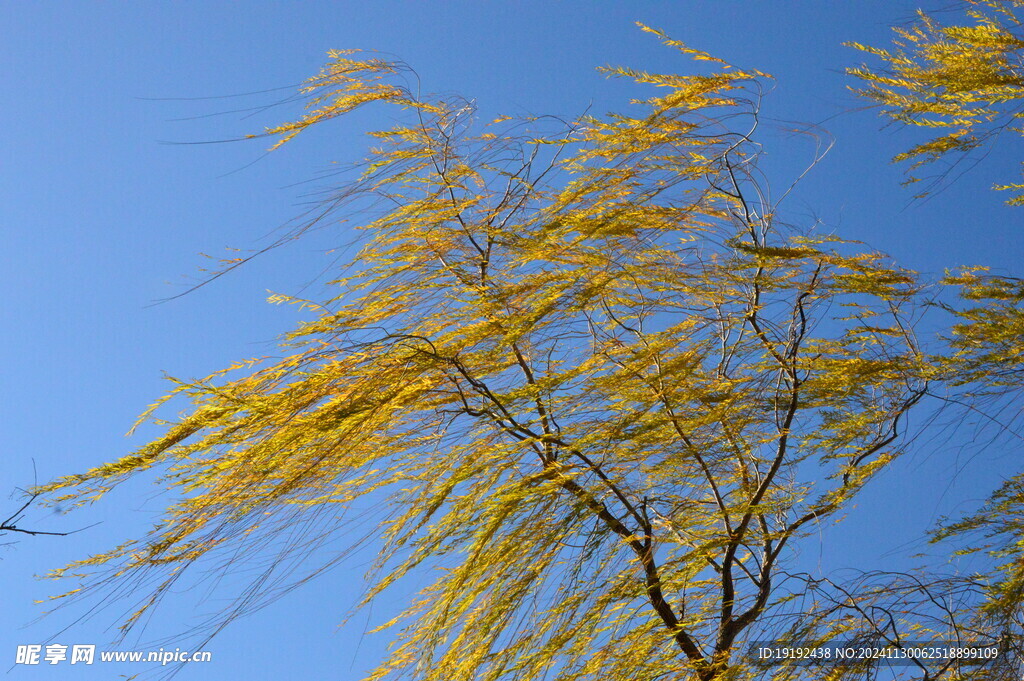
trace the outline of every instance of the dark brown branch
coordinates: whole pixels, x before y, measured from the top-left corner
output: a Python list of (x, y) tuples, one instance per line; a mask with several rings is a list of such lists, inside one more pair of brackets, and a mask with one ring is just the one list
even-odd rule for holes
[(24, 511), (38, 498), (39, 494), (32, 494), (24, 504), (10, 516), (6, 519), (0, 522), (0, 534), (7, 532), (12, 532), (35, 536), (45, 535), (50, 536), (65, 536), (71, 533), (66, 532), (55, 532), (36, 530), (31, 530), (17, 525), (23, 518)]
[[(646, 527), (642, 538), (632, 531), (601, 501), (567, 474), (569, 467), (546, 456), (535, 444), (544, 437), (517, 421), (508, 409), (494, 394), (485, 383), (474, 377), (457, 357), (450, 360), (458, 373), (499, 411), (472, 408), (458, 387), (467, 415), (489, 418), (507, 434), (522, 442), (529, 442), (538, 452), (543, 468), (564, 489), (578, 499), (600, 519), (608, 529), (621, 538), (640, 560), (650, 604), (667, 629), (671, 631), (678, 648), (697, 666), (699, 678), (709, 681), (716, 675), (695, 641), (680, 625), (678, 617), (664, 595), (659, 569), (654, 557), (653, 538), (648, 520), (631, 505), (626, 506), (636, 518), (641, 518), (641, 527)], [(588, 463), (595, 474), (604, 475), (597, 466), (581, 453), (573, 450), (574, 454)], [(629, 504), (616, 486), (611, 485), (620, 501)], [(565, 445), (557, 438), (553, 438), (561, 446)], [(612, 483), (604, 477), (606, 484)]]

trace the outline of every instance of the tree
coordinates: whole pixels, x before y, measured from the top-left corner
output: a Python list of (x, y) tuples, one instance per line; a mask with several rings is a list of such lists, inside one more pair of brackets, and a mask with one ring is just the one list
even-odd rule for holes
[[(883, 114), (901, 124), (921, 127), (943, 133), (896, 156), (895, 161), (912, 161), (910, 172), (947, 157), (959, 158), (984, 146), (1005, 131), (1022, 132), (1018, 121), (1024, 113), (1020, 103), (1024, 96), (1024, 29), (1020, 16), (1024, 3), (1019, 0), (963, 0), (969, 25), (944, 26), (932, 16), (919, 10), (917, 23), (908, 28), (894, 27), (896, 36), (891, 50), (850, 43), (854, 47), (880, 58), (886, 66), (876, 69), (865, 65), (848, 71), (868, 85), (858, 93), (882, 106)], [(1009, 183), (994, 188), (1018, 192), (1024, 188), (1024, 183)], [(1024, 205), (1024, 195), (1019, 193), (1008, 200), (1011, 205)], [(912, 175), (907, 182), (917, 182), (923, 178)]]
[[(363, 504), (379, 521), (380, 549), (365, 604), (415, 572), (437, 576), (388, 627), (401, 628), (395, 648), (373, 676), (433, 679), (732, 679), (766, 673), (742, 653), (752, 640), (889, 640), (910, 631), (987, 642), (992, 628), (967, 628), (980, 586), (971, 578), (872, 573), (851, 588), (794, 571), (795, 547), (849, 506), (856, 493), (908, 448), (907, 415), (923, 406), (930, 381), (942, 380), (942, 364), (922, 348), (912, 329), (926, 298), (919, 276), (856, 244), (784, 222), (757, 168), (759, 103), (768, 75), (736, 68), (645, 27), (669, 46), (709, 67), (697, 76), (608, 68), (607, 73), (663, 89), (634, 114), (497, 120), (478, 131), (470, 101), (420, 96), (403, 83), (404, 64), (340, 51), (304, 89), (311, 108), (301, 120), (266, 131), (280, 145), (309, 128), (364, 106), (387, 103), (404, 111), (409, 121), (381, 132), (359, 180), (329, 199), (328, 211), (366, 218), (362, 250), (328, 302), (273, 298), (306, 306), (317, 315), (285, 338), (285, 358), (244, 361), (200, 381), (180, 381), (143, 418), (177, 395), (195, 405), (157, 439), (124, 458), (38, 488), (60, 503), (91, 503), (126, 479), (154, 470), (177, 498), (149, 535), (73, 564), (57, 575), (83, 574), (85, 592), (154, 584), (122, 627), (127, 631), (196, 565), (232, 564), (241, 546), (274, 553), (275, 561), (237, 595), (236, 608), (248, 608), (282, 568), (353, 527), (344, 510)], [(944, 659), (930, 673), (988, 674)], [(785, 663), (772, 673), (806, 676), (807, 668)], [(862, 675), (863, 665), (830, 670), (829, 677)]]
[[(1024, 26), (1020, 14), (1024, 4), (1019, 0), (968, 0), (959, 4), (965, 21), (946, 26), (922, 11), (911, 28), (897, 28), (893, 49), (882, 49), (856, 44), (852, 46), (883, 59), (884, 68), (859, 67), (849, 71), (869, 85), (859, 93), (882, 106), (882, 114), (901, 124), (937, 129), (945, 133), (896, 156), (897, 161), (912, 160), (911, 170), (952, 156), (960, 160), (1007, 132), (1023, 133), (1018, 121), (1024, 114)], [(1020, 278), (992, 273), (985, 267), (974, 267), (947, 274), (942, 283), (957, 290), (958, 301), (942, 306), (953, 315), (944, 355), (935, 358), (956, 403), (986, 414), (992, 424), (1021, 438), (1013, 428), (1024, 378), (1024, 283)], [(983, 553), (994, 559), (977, 579), (984, 596), (973, 619), (980, 626), (1019, 636), (1024, 627), (1024, 560), (1020, 542), (1024, 504), (1024, 473), (1007, 479), (977, 512), (956, 520), (945, 519), (934, 532), (935, 541), (960, 541), (960, 554)], [(1024, 205), (1023, 183), (997, 185), (994, 189), (1018, 192), (1006, 202), (1012, 205)]]

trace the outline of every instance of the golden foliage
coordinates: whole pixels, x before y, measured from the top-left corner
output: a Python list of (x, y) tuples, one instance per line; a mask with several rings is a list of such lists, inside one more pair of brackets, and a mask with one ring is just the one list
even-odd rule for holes
[[(1021, 132), (1018, 123), (1024, 91), (1024, 72), (1021, 59), (1024, 55), (1024, 26), (1019, 15), (1024, 4), (1021, 0), (963, 0), (969, 25), (944, 26), (934, 17), (919, 11), (917, 21), (911, 28), (896, 28), (892, 49), (882, 49), (851, 42), (847, 44), (878, 58), (885, 64), (880, 69), (864, 65), (847, 71), (868, 84), (859, 94), (881, 105), (883, 113), (899, 123), (933, 129), (940, 134), (897, 155), (895, 161), (911, 161), (910, 172), (951, 155), (961, 155), (976, 149), (1005, 130)], [(1008, 183), (994, 188), (1018, 192), (1024, 188), (1024, 183)], [(1012, 205), (1024, 205), (1024, 195), (1018, 194), (1007, 200)], [(920, 178), (912, 174), (908, 182), (919, 182)]]
[[(820, 639), (860, 631), (855, 609), (815, 596), (820, 585), (783, 572), (799, 540), (846, 507), (865, 483), (903, 451), (903, 425), (936, 370), (909, 330), (920, 291), (916, 275), (852, 244), (781, 225), (756, 179), (758, 102), (765, 74), (741, 71), (646, 28), (711, 70), (697, 75), (654, 74), (618, 67), (605, 72), (662, 89), (635, 113), (583, 117), (552, 129), (551, 120), (499, 118), (477, 133), (471, 104), (452, 98), (420, 99), (401, 84), (404, 65), (340, 52), (305, 88), (311, 110), (298, 121), (267, 130), (279, 145), (309, 127), (365, 105), (392, 104), (406, 110), (409, 122), (373, 134), (376, 145), (357, 184), (338, 194), (334, 211), (367, 200), (376, 212), (360, 227), (367, 238), (350, 274), (334, 282), (338, 294), (284, 340), (285, 358), (242, 364), (199, 381), (178, 382), (170, 395), (189, 398), (194, 406), (159, 438), (128, 457), (40, 488), (60, 502), (92, 502), (129, 477), (155, 468), (176, 500), (149, 535), (68, 567), (86, 571), (85, 590), (132, 580), (152, 588), (125, 626), (130, 627), (195, 564), (231, 566), (241, 546), (276, 557), (236, 602), (243, 609), (279, 566), (310, 555), (340, 531), (353, 543), (349, 509), (372, 507), (381, 544), (366, 603), (415, 572), (434, 578), (387, 628), (399, 628), (394, 649), (371, 678), (468, 679), (744, 679), (760, 673), (741, 652), (756, 636), (794, 634)], [(912, 623), (931, 593), (888, 583), (864, 590), (863, 599), (901, 598), (901, 621)]]

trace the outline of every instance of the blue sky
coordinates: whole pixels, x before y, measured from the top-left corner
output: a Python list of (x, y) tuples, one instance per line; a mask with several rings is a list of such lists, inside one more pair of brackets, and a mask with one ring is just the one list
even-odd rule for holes
[[(623, 109), (629, 89), (594, 71), (601, 64), (623, 64), (655, 71), (685, 70), (691, 65), (633, 26), (639, 20), (733, 63), (772, 73), (778, 84), (767, 100), (766, 167), (777, 187), (786, 186), (812, 157), (813, 145), (787, 132), (791, 121), (820, 124), (836, 139), (834, 151), (804, 180), (787, 209), (891, 254), (903, 265), (926, 272), (975, 263), (1019, 273), (1021, 209), (1008, 209), (988, 186), (1017, 176), (1016, 139), (999, 147), (980, 165), (931, 201), (912, 203), (890, 158), (912, 139), (882, 122), (849, 93), (843, 69), (862, 59), (842, 41), (884, 44), (891, 25), (910, 19), (919, 3), (890, 0), (740, 2), (686, 0), (672, 3), (551, 2), (272, 2), (132, 3), (88, 2), (4, 3), (0, 8), (2, 178), (2, 350), (0, 444), (0, 493), (33, 483), (33, 459), (40, 482), (126, 454), (154, 430), (122, 437), (139, 412), (168, 387), (162, 376), (199, 377), (241, 358), (269, 353), (274, 339), (297, 321), (295, 308), (265, 304), (268, 291), (317, 296), (317, 275), (332, 264), (326, 250), (344, 241), (344, 234), (323, 232), (272, 253), (186, 296), (158, 305), (201, 279), (202, 255), (266, 246), (277, 228), (303, 212), (308, 193), (327, 186), (314, 178), (333, 163), (358, 160), (368, 145), (367, 126), (390, 126), (386, 113), (363, 114), (311, 132), (268, 156), (263, 142), (194, 144), (235, 138), (296, 116), (296, 106), (271, 106), (319, 68), (328, 49), (371, 48), (400, 57), (416, 69), (425, 90), (473, 97), (483, 114), (555, 113), (566, 116)], [(367, 556), (361, 556), (226, 630), (208, 645), (215, 662), (184, 669), (179, 678), (354, 678), (373, 663), (381, 643), (362, 634), (366, 616), (339, 630), (337, 626), (357, 595)], [(33, 622), (45, 609), (32, 603), (58, 591), (59, 584), (32, 578), (145, 529), (162, 507), (155, 489), (133, 484), (94, 508), (65, 517), (35, 509), (25, 524), (55, 532), (101, 523), (69, 537), (26, 538), (0, 551), (5, 588), (0, 596), (0, 659), (6, 672), (20, 643), (107, 643), (126, 601), (79, 622), (81, 608)], [(969, 510), (1019, 452), (989, 452), (971, 461), (952, 455), (915, 455), (901, 465), (905, 474), (879, 481), (861, 503), (862, 520), (850, 521), (826, 560), (838, 565), (870, 548), (882, 554), (913, 539), (939, 514)], [(167, 647), (197, 612), (218, 608), (217, 594), (197, 605), (194, 594), (182, 594), (129, 649)], [(64, 666), (10, 668), (10, 679), (101, 678), (144, 671), (145, 665)], [(917, 489), (938, 480), (949, 487), (940, 500)], [(879, 531), (881, 517), (903, 517), (903, 529)]]

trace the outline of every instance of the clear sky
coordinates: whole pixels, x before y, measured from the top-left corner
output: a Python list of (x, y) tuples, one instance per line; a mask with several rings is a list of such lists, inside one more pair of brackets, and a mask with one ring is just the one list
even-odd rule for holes
[[(735, 64), (770, 72), (778, 81), (767, 102), (766, 163), (771, 182), (786, 187), (813, 156), (813, 144), (787, 133), (792, 121), (819, 124), (833, 135), (836, 146), (790, 199), (789, 212), (890, 253), (904, 266), (932, 273), (960, 265), (981, 264), (1020, 273), (1022, 209), (1010, 209), (987, 187), (1016, 176), (1019, 138), (998, 146), (981, 165), (930, 201), (913, 203), (890, 159), (911, 138), (883, 123), (850, 94), (843, 69), (862, 59), (842, 41), (881, 45), (889, 39), (888, 26), (911, 19), (919, 3), (900, 0), (824, 0), (628, 2), (202, 2), (189, 3), (11, 2), (0, 4), (0, 183), (2, 366), (0, 373), (0, 494), (33, 483), (33, 460), (40, 482), (112, 459), (144, 442), (151, 429), (123, 438), (137, 414), (168, 387), (161, 374), (196, 378), (245, 357), (271, 353), (272, 341), (298, 319), (294, 308), (266, 305), (267, 290), (316, 297), (318, 275), (332, 264), (326, 250), (345, 241), (344, 233), (323, 232), (265, 256), (189, 295), (154, 306), (200, 280), (203, 254), (264, 247), (277, 228), (302, 212), (310, 192), (328, 186), (313, 179), (336, 162), (357, 161), (368, 145), (365, 128), (392, 124), (368, 114), (322, 127), (268, 156), (263, 141), (215, 144), (297, 116), (295, 105), (272, 106), (319, 68), (328, 49), (373, 48), (399, 57), (416, 69), (425, 90), (473, 97), (483, 114), (602, 112), (625, 108), (626, 88), (594, 71), (601, 64), (620, 64), (656, 71), (687, 70), (690, 64), (632, 25), (639, 20)], [(68, 516), (33, 510), (24, 523), (42, 530), (65, 531), (100, 523), (68, 537), (28, 537), (0, 550), (0, 667), (13, 679), (99, 679), (144, 672), (146, 665), (13, 666), (17, 644), (46, 643), (109, 645), (113, 624), (132, 602), (119, 602), (83, 621), (81, 607), (33, 622), (45, 608), (32, 603), (58, 591), (60, 585), (32, 578), (144, 530), (163, 506), (155, 489), (133, 484), (94, 508)], [(178, 679), (263, 678), (347, 679), (371, 666), (381, 646), (374, 636), (363, 637), (366, 615), (341, 630), (337, 626), (357, 596), (366, 556), (361, 556), (233, 625), (207, 645), (215, 661), (185, 668)], [(830, 565), (853, 564), (869, 550), (885, 553), (913, 539), (940, 514), (969, 510), (1020, 452), (988, 452), (971, 461), (947, 449), (911, 456), (901, 474), (876, 483), (861, 503), (862, 519), (843, 527), (826, 559)], [(148, 630), (124, 645), (138, 650), (181, 645), (173, 635), (223, 605), (215, 591), (168, 600)], [(940, 499), (921, 490), (949, 487)]]

